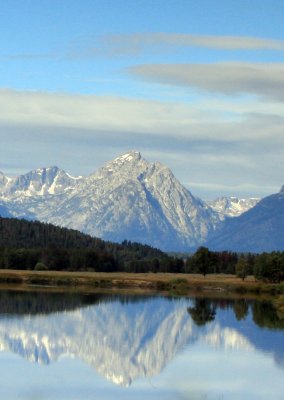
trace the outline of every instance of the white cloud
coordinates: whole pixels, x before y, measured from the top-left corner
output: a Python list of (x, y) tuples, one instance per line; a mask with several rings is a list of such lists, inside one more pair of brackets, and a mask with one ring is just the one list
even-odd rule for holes
[(145, 51), (153, 49), (161, 51), (167, 51), (175, 49), (179, 47), (197, 47), (221, 50), (269, 50), (284, 51), (284, 41), (256, 37), (234, 36), (213, 36), (172, 33), (155, 32), (151, 33), (141, 33), (114, 35), (107, 35), (97, 41), (97, 47), (89, 50), (89, 54), (95, 55), (99, 53), (104, 53), (110, 55), (120, 56), (131, 55), (139, 55)]
[(254, 102), (247, 102), (247, 107), (237, 105), (228, 101), (225, 106), (222, 102), (212, 102), (211, 108), (208, 102), (195, 105), (184, 103), (140, 100), (128, 98), (87, 95), (50, 94), (38, 92), (20, 92), (8, 90), (0, 90), (0, 123), (24, 126), (40, 126), (70, 128), (79, 128), (90, 131), (89, 136), (95, 130), (110, 132), (138, 134), (147, 134), (151, 136), (159, 136), (187, 138), (198, 140), (229, 141), (256, 140), (282, 136), (284, 120), (284, 111), (279, 108), (275, 108), (276, 115), (271, 115), (272, 109), (268, 106), (269, 115)]
[(181, 182), (192, 184), (192, 192), (203, 197), (215, 197), (222, 194), (259, 196), (275, 192), (283, 183), (284, 111), (277, 102), (260, 103), (247, 99), (245, 104), (233, 100), (213, 99), (212, 103), (207, 99), (194, 105), (186, 103), (150, 101), (115, 97), (91, 96), (0, 90), (0, 97), (0, 169), (5, 173), (17, 171), (25, 172), (29, 169), (51, 165), (58, 165), (74, 175), (90, 173), (108, 160), (129, 149), (137, 149), (151, 161), (158, 160), (170, 167)]
[(5, 90), (0, 91), (0, 121), (4, 123), (66, 127), (80, 127), (86, 129), (92, 129), (111, 130), (131, 132), (139, 132), (170, 133), (178, 125), (184, 124), (189, 125), (195, 121), (198, 117), (199, 111), (175, 104), (139, 100), (115, 97), (97, 96), (70, 95), (66, 94), (51, 94), (36, 92), (20, 92)]
[[(137, 33), (129, 34), (107, 35), (80, 39), (78, 43), (73, 42), (69, 44), (68, 48), (59, 52), (52, 51), (44, 53), (28, 53), (10, 54), (2, 55), (0, 59), (13, 61), (20, 60), (41, 60), (39, 59), (53, 60), (89, 58), (96, 57), (111, 57), (138, 56), (148, 52), (153, 53), (162, 53), (175, 52), (181, 48), (202, 48), (227, 51), (238, 51), (236, 50), (250, 51), (259, 50), (284, 52), (284, 41), (280, 40), (256, 37), (238, 36), (229, 36), (199, 35), (176, 33), (153, 32), (151, 33)], [(86, 42), (92, 42), (94, 45), (86, 46)]]
[(133, 66), (128, 68), (128, 72), (137, 77), (150, 81), (167, 84), (200, 89), (208, 92), (219, 93), (227, 95), (246, 94), (252, 94), (258, 96), (283, 102), (284, 100), (284, 63), (255, 63), (233, 62), (223, 62), (225, 63), (207, 64), (149, 64)]

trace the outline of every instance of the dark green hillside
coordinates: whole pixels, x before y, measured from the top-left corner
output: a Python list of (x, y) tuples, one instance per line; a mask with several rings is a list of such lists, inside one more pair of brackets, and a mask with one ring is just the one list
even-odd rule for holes
[(156, 272), (160, 271), (169, 272), (180, 272), (182, 261), (167, 255), (161, 251), (146, 245), (125, 241), (121, 244), (108, 242), (84, 234), (78, 231), (35, 221), (30, 221), (0, 217), (0, 269), (31, 269), (42, 270), (101, 271)]
[(93, 238), (78, 231), (70, 229), (58, 227), (51, 224), (43, 223), (36, 221), (29, 221), (21, 219), (9, 218), (0, 218), (0, 247), (15, 248), (43, 248), (53, 246), (66, 249), (73, 248), (86, 248), (90, 247), (97, 248), (104, 248), (105, 244), (101, 239)]

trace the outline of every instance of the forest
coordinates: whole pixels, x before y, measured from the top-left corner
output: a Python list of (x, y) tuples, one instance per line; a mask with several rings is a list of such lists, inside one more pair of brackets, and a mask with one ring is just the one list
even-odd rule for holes
[(235, 274), (243, 280), (249, 275), (253, 275), (260, 280), (278, 283), (284, 280), (284, 252), (277, 252), (257, 254), (248, 253), (244, 254), (226, 251), (219, 252), (211, 251), (205, 247), (198, 248), (195, 253), (187, 257), (171, 256), (150, 246), (124, 240), (121, 244), (109, 242), (86, 235), (78, 231), (35, 221), (5, 218), (0, 218), (0, 269), (39, 270), (112, 272), (118, 271), (140, 273), (152, 272), (183, 273), (197, 273), (205, 275), (214, 273)]
[(81, 271), (107, 271), (111, 272), (118, 271), (135, 272), (180, 271), (183, 261), (175, 257), (170, 256), (163, 252), (150, 246), (124, 240), (121, 244), (109, 242), (86, 235), (78, 231), (36, 221), (29, 221), (20, 219), (0, 218), (0, 269), (52, 270)]

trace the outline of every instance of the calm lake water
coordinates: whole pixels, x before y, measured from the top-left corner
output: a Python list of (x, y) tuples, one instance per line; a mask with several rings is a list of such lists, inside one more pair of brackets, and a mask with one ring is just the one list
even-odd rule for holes
[(83, 400), (118, 399), (209, 400), (284, 399), (284, 321), (280, 320), (269, 303), (256, 301), (197, 298), (168, 298), (156, 296), (82, 295), (1, 291), (0, 299), (0, 398), (7, 400), (21, 399), (26, 400)]

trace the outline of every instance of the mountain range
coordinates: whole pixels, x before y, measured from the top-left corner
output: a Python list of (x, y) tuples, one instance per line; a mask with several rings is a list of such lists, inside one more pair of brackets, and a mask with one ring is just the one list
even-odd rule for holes
[[(169, 168), (158, 162), (150, 163), (143, 158), (139, 152), (132, 151), (118, 157), (107, 163), (97, 171), (86, 177), (74, 177), (57, 167), (41, 168), (13, 178), (9, 178), (0, 172), (0, 216), (39, 220), (74, 229), (111, 241), (121, 242), (125, 239), (148, 244), (166, 251), (190, 251), (207, 242), (214, 247), (219, 247), (214, 240), (230, 231), (231, 237), (231, 223), (239, 220), (241, 215), (243, 219), (249, 210), (259, 206), (259, 199), (220, 198), (213, 201), (206, 202), (195, 196), (178, 181)], [(231, 248), (236, 248), (236, 246), (229, 243)]]

